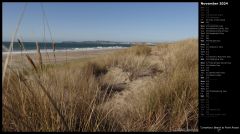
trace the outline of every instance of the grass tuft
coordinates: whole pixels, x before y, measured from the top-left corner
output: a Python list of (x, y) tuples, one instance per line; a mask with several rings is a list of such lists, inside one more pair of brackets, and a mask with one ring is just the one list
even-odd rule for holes
[(130, 49), (130, 53), (132, 53), (139, 56), (140, 55), (150, 55), (151, 51), (151, 48), (148, 46), (146, 45), (142, 45), (138, 44), (136, 45), (135, 45)]

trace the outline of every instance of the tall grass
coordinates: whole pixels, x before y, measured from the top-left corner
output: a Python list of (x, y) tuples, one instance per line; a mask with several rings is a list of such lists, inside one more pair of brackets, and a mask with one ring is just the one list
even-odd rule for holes
[(164, 69), (164, 73), (156, 78), (153, 85), (149, 87), (149, 91), (145, 95), (145, 102), (141, 105), (145, 106), (143, 114), (140, 117), (141, 121), (139, 126), (141, 126), (147, 131), (196, 131), (198, 124), (198, 79), (198, 67), (197, 40), (184, 40), (186, 41), (177, 42), (176, 44), (161, 46), (156, 46), (160, 49), (158, 54), (160, 55), (163, 62), (166, 66)]
[[(40, 66), (39, 67), (29, 55), (27, 55), (26, 62), (30, 63), (30, 67), (26, 66), (23, 70), (11, 68), (7, 68), (3, 82), (2, 100), (3, 106), (2, 110), (3, 114), (2, 127), (3, 131), (69, 131), (169, 131), (197, 131), (198, 115), (197, 106), (198, 102), (197, 93), (197, 66), (198, 62), (197, 53), (197, 40), (186, 40), (167, 45), (162, 45), (151, 47), (141, 45), (107, 55), (99, 56), (93, 60), (80, 63), (74, 63), (68, 62), (67, 65), (51, 65), (42, 64), (39, 59)], [(110, 82), (116, 80), (116, 85), (120, 77), (113, 72), (114, 68), (121, 71), (118, 73), (127, 74), (126, 87), (118, 93), (116, 92), (110, 92), (111, 96), (106, 95), (117, 86), (110, 85), (111, 88), (102, 85), (107, 84), (113, 84)], [(123, 99), (127, 106), (115, 103), (116, 99)], [(112, 75), (111, 79), (103, 79), (107, 76)], [(113, 103), (108, 107), (107, 103)], [(41, 57), (40, 49), (38, 55)], [(140, 85), (131, 86), (137, 83)]]
[(132, 53), (138, 55), (149, 55), (151, 52), (151, 48), (145, 45), (137, 44), (135, 45), (129, 49), (130, 53)]

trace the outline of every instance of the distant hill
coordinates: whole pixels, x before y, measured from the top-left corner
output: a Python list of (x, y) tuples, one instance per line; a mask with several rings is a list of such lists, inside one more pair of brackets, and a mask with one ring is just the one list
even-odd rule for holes
[(109, 41), (104, 41), (98, 40), (96, 41), (83, 41), (79, 42), (71, 41), (63, 41), (60, 43), (78, 43), (91, 44), (132, 44), (129, 42), (123, 42)]

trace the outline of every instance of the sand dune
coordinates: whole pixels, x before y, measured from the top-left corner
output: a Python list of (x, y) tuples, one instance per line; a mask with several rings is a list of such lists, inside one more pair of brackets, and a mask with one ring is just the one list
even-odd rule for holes
[[(189, 39), (170, 44), (151, 46), (140, 45), (121, 50), (114, 50), (80, 53), (69, 53), (67, 56), (63, 54), (57, 54), (59, 64), (52, 64), (52, 60), (40, 69), (35, 59), (37, 69), (36, 71), (30, 66), (18, 71), (11, 68), (7, 71), (4, 79), (3, 94), (3, 131), (27, 131), (31, 130), (36, 131), (197, 131), (198, 125), (198, 74), (198, 47), (196, 39)], [(19, 60), (16, 56), (14, 60)], [(66, 56), (68, 60), (66, 65)], [(13, 121), (15, 125), (12, 125)]]

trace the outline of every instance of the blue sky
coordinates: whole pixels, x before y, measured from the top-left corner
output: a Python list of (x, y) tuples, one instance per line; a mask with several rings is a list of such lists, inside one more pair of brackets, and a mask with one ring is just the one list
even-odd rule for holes
[[(124, 41), (144, 41), (149, 42), (172, 41), (194, 37), (198, 38), (198, 3), (189, 3), (185, 2), (179, 3), (162, 3), (157, 3), (43, 3), (50, 27), (55, 41), (83, 41), (88, 40), (92, 41), (97, 40)], [(20, 28), (18, 36), (22, 36), (25, 41), (43, 41), (43, 25), (42, 12), (40, 3), (28, 3)], [(3, 3), (3, 18), (2, 22), (3, 32), (3, 41), (9, 41), (16, 28), (17, 22), (25, 3)], [(49, 32), (46, 32), (47, 40), (50, 40)]]

